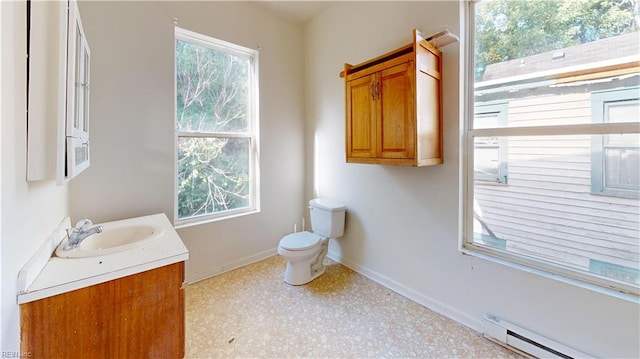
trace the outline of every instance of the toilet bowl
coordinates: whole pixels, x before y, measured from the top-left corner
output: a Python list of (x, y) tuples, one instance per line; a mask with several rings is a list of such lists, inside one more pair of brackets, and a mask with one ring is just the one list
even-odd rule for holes
[(280, 241), (277, 252), (287, 261), (284, 277), (285, 282), (292, 285), (302, 285), (310, 282), (325, 272), (324, 260), (328, 251), (329, 238), (338, 238), (342, 236), (344, 228), (345, 207), (338, 203), (321, 199), (313, 199), (309, 204), (311, 222), (313, 232), (305, 231), (290, 234), (283, 237)]
[(325, 272), (324, 260), (328, 250), (328, 245), (329, 239), (322, 237), (310, 232), (304, 231), (285, 236), (280, 242), (277, 252), (287, 260), (287, 266), (285, 270), (284, 281), (289, 284), (294, 285), (301, 285), (309, 282), (321, 275)]

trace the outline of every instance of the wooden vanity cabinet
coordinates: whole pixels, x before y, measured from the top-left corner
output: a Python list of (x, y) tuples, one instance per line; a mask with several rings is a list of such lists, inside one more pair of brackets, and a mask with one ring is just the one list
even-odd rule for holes
[(341, 76), (345, 78), (346, 120), (346, 162), (409, 166), (425, 166), (443, 163), (442, 140), (441, 52), (423, 38), (419, 31), (414, 30), (412, 43), (389, 53), (357, 65), (346, 64)]
[(183, 283), (184, 279), (184, 261), (107, 282), (42, 299), (20, 305), (21, 325), (21, 351), (30, 353), (30, 358), (183, 358), (185, 338), (184, 299)]

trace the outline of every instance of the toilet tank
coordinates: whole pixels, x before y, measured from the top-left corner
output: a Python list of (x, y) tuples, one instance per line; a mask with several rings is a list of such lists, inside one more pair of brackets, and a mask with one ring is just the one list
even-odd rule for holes
[(338, 238), (342, 236), (344, 232), (345, 212), (345, 205), (330, 200), (317, 198), (309, 201), (310, 215), (312, 231), (315, 233), (328, 238)]

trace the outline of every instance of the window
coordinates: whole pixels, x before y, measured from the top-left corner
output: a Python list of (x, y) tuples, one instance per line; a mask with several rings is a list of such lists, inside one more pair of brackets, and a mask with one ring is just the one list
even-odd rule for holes
[(466, 103), (461, 159), (464, 163), (462, 175), (464, 201), (462, 251), (520, 268), (599, 290), (613, 290), (636, 299), (640, 291), (640, 148), (640, 118), (639, 114), (640, 76), (637, 65), (640, 38), (636, 9), (627, 2), (489, 0), (467, 2)]
[(182, 29), (175, 28), (176, 104), (176, 145), (177, 149), (176, 178), (176, 225), (226, 218), (258, 211), (258, 111), (257, 80), (258, 56), (256, 51)]
[[(592, 168), (592, 193), (612, 196), (638, 198), (640, 186), (640, 143), (638, 134), (618, 134), (594, 136), (591, 164)], [(626, 123), (637, 121), (640, 116), (640, 101), (638, 88), (631, 88), (597, 92), (592, 93), (592, 123)]]
[[(507, 166), (506, 161), (507, 145), (506, 138), (490, 137), (474, 137), (475, 159), (474, 171), (476, 180), (507, 184)], [(506, 125), (507, 115), (507, 107), (505, 103), (493, 104), (479, 103), (474, 106), (475, 116), (474, 123), (476, 128), (493, 128)]]

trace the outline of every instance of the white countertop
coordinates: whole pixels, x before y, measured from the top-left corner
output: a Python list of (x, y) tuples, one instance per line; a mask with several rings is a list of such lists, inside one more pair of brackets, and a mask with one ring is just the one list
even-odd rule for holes
[(153, 240), (138, 247), (106, 255), (81, 258), (61, 258), (54, 256), (50, 257), (44, 267), (27, 289), (18, 293), (18, 304), (21, 304), (67, 292), (153, 269), (187, 260), (189, 256), (189, 252), (164, 213), (153, 215), (128, 219), (119, 222), (129, 221), (139, 223), (150, 223), (162, 226), (164, 234)]

